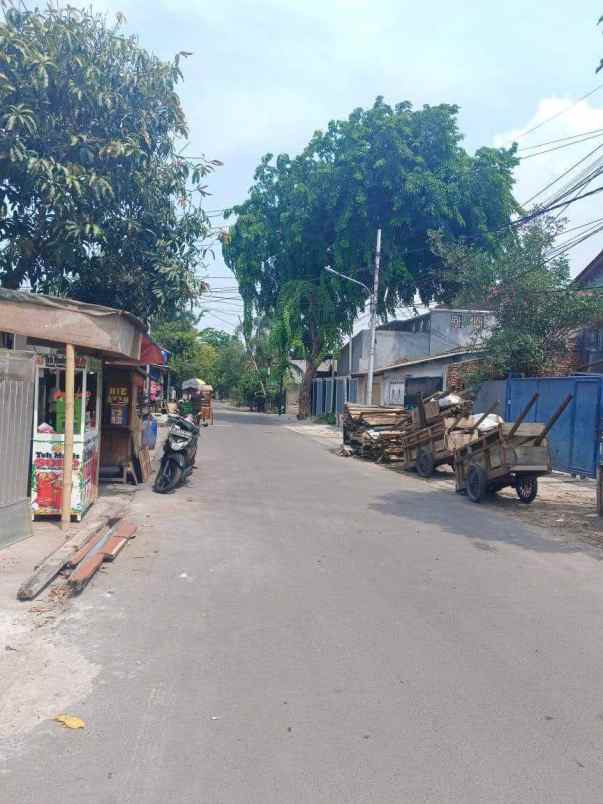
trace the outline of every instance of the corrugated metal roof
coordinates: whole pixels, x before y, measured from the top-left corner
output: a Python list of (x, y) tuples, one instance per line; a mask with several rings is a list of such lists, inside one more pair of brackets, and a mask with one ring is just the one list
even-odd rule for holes
[[(444, 360), (461, 355), (478, 355), (482, 350), (461, 348), (450, 352), (427, 356), (395, 363), (375, 370), (374, 375), (382, 374), (387, 371), (430, 362), (434, 362), (440, 360)], [(367, 370), (360, 372), (354, 372), (354, 376), (363, 376), (367, 374)]]

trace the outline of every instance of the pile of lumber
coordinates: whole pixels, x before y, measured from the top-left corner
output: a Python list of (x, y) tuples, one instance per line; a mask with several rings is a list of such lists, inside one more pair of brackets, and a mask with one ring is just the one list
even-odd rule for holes
[(348, 445), (356, 452), (365, 457), (377, 460), (401, 460), (401, 439), (402, 433), (410, 423), (410, 413), (402, 407), (392, 407), (370, 406), (348, 403), (344, 408), (343, 432), (344, 436), (344, 444)]

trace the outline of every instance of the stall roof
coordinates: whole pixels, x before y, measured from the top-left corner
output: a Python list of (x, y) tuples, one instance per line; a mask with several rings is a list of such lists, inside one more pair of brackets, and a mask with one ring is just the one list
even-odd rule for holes
[(144, 338), (148, 338), (143, 322), (127, 311), (56, 297), (22, 291), (0, 288), (0, 330), (25, 336), (32, 340), (62, 344), (69, 343), (77, 347), (118, 359), (122, 358), (139, 361), (141, 354), (141, 345)]

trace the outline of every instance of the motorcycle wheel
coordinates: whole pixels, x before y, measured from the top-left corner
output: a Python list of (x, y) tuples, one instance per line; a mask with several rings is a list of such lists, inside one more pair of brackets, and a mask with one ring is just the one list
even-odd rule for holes
[(177, 461), (167, 458), (162, 464), (157, 475), (152, 489), (157, 493), (163, 494), (171, 491), (176, 488), (182, 477), (182, 471)]

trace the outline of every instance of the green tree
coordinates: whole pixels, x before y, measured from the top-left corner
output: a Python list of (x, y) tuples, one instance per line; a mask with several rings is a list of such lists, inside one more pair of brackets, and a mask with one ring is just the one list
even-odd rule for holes
[(331, 122), (325, 132), (317, 132), (299, 157), (266, 155), (258, 166), (248, 200), (231, 211), (237, 218), (223, 242), (224, 257), (237, 278), (249, 317), (254, 311), (273, 315), (287, 309), (289, 326), (307, 362), (300, 399), (300, 414), (308, 415), (312, 380), (322, 358), (338, 346), (342, 334), (350, 331), (356, 317), (366, 304), (366, 293), (356, 285), (324, 273), (327, 264), (371, 286), (376, 230), (383, 229), (383, 259), (378, 311), (382, 318), (392, 314), (400, 304), (412, 304), (418, 291), (423, 302), (451, 297), (456, 287), (448, 281), (443, 260), (431, 247), (430, 233), (435, 230), (452, 239), (467, 237), (486, 250), (495, 247), (495, 233), (507, 224), (517, 207), (512, 195), (512, 170), (517, 162), (514, 150), (480, 149), (473, 157), (463, 150), (456, 119), (457, 107), (444, 105), (413, 110), (409, 102), (390, 107), (379, 97), (371, 109), (354, 111), (347, 120)]
[(238, 337), (232, 335), (230, 339), (218, 348), (218, 354), (214, 384), (217, 393), (223, 398), (229, 398), (240, 397), (236, 390), (249, 361), (243, 344)]
[(474, 380), (504, 376), (511, 372), (534, 376), (553, 369), (558, 358), (567, 352), (578, 327), (603, 319), (603, 294), (580, 292), (571, 285), (567, 256), (556, 256), (553, 247), (561, 225), (552, 219), (530, 223), (517, 233), (511, 232), (504, 238), (495, 254), (459, 245), (446, 245), (440, 240), (434, 246), (447, 266), (450, 280), (458, 289), (457, 301), (460, 305), (483, 306), (492, 310), (495, 320), (494, 327), (475, 343), (484, 350), (483, 365)]
[(186, 120), (175, 88), (181, 79), (180, 62), (185, 53), (178, 54), (172, 62), (163, 62), (142, 48), (137, 38), (120, 33), (121, 16), (112, 28), (103, 15), (68, 7), (49, 6), (45, 11), (20, 9), (10, 6), (0, 21), (0, 285), (16, 288), (25, 284), (36, 290), (122, 307), (148, 320), (159, 313), (173, 312), (196, 299), (202, 287), (195, 270), (205, 253), (210, 228), (198, 202), (205, 193), (204, 178), (219, 163), (201, 160), (194, 165), (176, 153), (176, 139), (187, 135)]
[(164, 322), (153, 328), (153, 338), (170, 353), (169, 366), (173, 382), (178, 385), (187, 379), (198, 377), (213, 385), (215, 383), (219, 360), (219, 351), (215, 346), (202, 340), (199, 332), (195, 328), (187, 317)]

